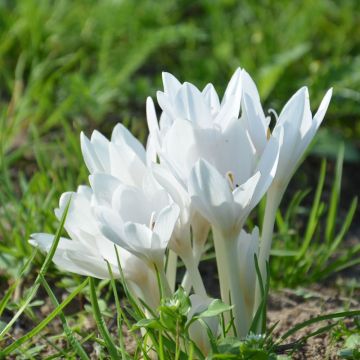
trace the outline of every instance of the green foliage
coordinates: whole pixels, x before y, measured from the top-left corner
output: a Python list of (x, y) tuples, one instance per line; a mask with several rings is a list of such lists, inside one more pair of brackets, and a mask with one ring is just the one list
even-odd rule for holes
[[(356, 245), (350, 248), (340, 248), (343, 240), (351, 225), (357, 208), (357, 198), (353, 199), (345, 216), (340, 220), (338, 215), (339, 209), (344, 148), (342, 146), (338, 153), (334, 178), (328, 201), (324, 200), (324, 187), (326, 175), (326, 160), (322, 161), (316, 189), (313, 195), (313, 202), (309, 209), (301, 205), (311, 192), (307, 189), (298, 191), (289, 203), (283, 216), (279, 211), (277, 215), (277, 224), (278, 232), (274, 238), (273, 258), (271, 264), (271, 270), (272, 278), (278, 285), (294, 287), (319, 281), (337, 272), (360, 263), (359, 255), (360, 251), (360, 246)], [(297, 225), (305, 216), (305, 230), (300, 229)]]
[(213, 360), (218, 359), (233, 359), (244, 360), (248, 359), (267, 360), (273, 360), (278, 359), (276, 355), (267, 344), (267, 340), (265, 336), (261, 335), (257, 335), (249, 334), (244, 340), (240, 340), (233, 338), (226, 338), (219, 342), (214, 353), (209, 356), (209, 359)]

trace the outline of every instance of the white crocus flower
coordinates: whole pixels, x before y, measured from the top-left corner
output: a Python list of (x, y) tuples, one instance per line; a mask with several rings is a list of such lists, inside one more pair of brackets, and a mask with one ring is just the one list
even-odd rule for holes
[[(235, 257), (234, 250), (236, 239), (250, 211), (255, 207), (267, 190), (274, 178), (282, 135), (281, 129), (268, 141), (266, 137), (267, 133), (262, 118), (249, 125), (249, 116), (251, 109), (255, 108), (254, 112), (258, 112), (257, 103), (246, 104), (248, 111), (238, 120), (242, 92), (251, 94), (255, 91), (249, 86), (249, 90), (242, 89), (244, 82), (254, 86), (245, 71), (238, 70), (229, 84), (222, 103), (218, 105), (212, 86), (207, 86), (212, 95), (206, 97), (190, 83), (181, 84), (173, 78), (167, 76), (168, 81), (164, 93), (158, 93), (158, 101), (163, 111), (159, 127), (151, 101), (148, 100), (148, 119), (151, 137), (157, 141), (158, 153), (161, 164), (169, 169), (179, 183), (191, 195), (191, 205), (212, 225), (220, 280), (221, 295), (224, 301), (229, 302), (229, 289), (236, 286), (236, 279), (231, 279), (229, 267), (233, 264), (229, 257)], [(249, 133), (260, 132), (265, 135), (265, 144), (255, 144)], [(239, 326), (244, 304), (239, 304), (237, 320)], [(247, 325), (243, 323), (241, 333), (245, 334)]]
[[(261, 239), (261, 244), (259, 258), (259, 266), (264, 282), (266, 278), (266, 263), (269, 258), (270, 252), (276, 213), (284, 193), (290, 180), (299, 164), (305, 152), (321, 123), (324, 117), (330, 102), (332, 94), (332, 89), (328, 90), (321, 103), (317, 112), (313, 118), (310, 107), (308, 88), (303, 87), (293, 95), (284, 107), (277, 121), (273, 134), (282, 129), (284, 133), (283, 140), (279, 155), (279, 162), (273, 182), (268, 192)], [(256, 308), (260, 303), (260, 290), (258, 286), (256, 297)]]
[[(93, 205), (102, 232), (107, 238), (157, 267), (159, 271), (163, 272), (163, 263), (164, 253), (167, 246), (181, 256), (185, 264), (192, 271), (192, 277), (197, 284), (196, 291), (201, 293), (205, 292), (197, 267), (192, 260), (190, 234), (190, 230), (186, 206), (179, 201), (180, 210), (175, 202), (180, 199), (175, 196), (175, 192), (168, 194), (153, 176), (151, 167), (147, 166), (152, 157), (124, 126), (118, 124), (113, 131), (110, 141), (97, 132), (93, 133), (90, 141), (82, 133), (81, 138), (83, 155), (90, 172), (90, 183), (93, 189), (96, 201)], [(175, 284), (175, 276), (171, 277), (170, 290)], [(179, 221), (177, 220), (180, 211)]]
[[(205, 130), (196, 128), (186, 121), (177, 121), (169, 131), (164, 143), (168, 145), (169, 152), (165, 152), (169, 163), (178, 178), (188, 182), (189, 192), (191, 196), (193, 206), (212, 224), (214, 237), (222, 297), (224, 301), (229, 302), (229, 289), (236, 286), (236, 275), (228, 267), (235, 263), (231, 258), (236, 258), (236, 252), (234, 252), (235, 240), (249, 212), (255, 207), (267, 190), (273, 179), (276, 170), (279, 147), (281, 140), (281, 131), (269, 141), (258, 163), (253, 160), (252, 146), (247, 137), (241, 120), (234, 120), (228, 123), (231, 129), (225, 128), (223, 133), (220, 129)], [(235, 311), (240, 311), (237, 317), (238, 327), (243, 326), (241, 333), (245, 333), (248, 329), (246, 324), (240, 320), (245, 306), (240, 303)], [(175, 149), (181, 141), (183, 145), (182, 151), (175, 154)], [(171, 132), (176, 126), (176, 131)], [(232, 297), (234, 304), (236, 299)], [(172, 135), (177, 133), (177, 137)], [(238, 301), (242, 301), (240, 296)]]
[(135, 186), (142, 185), (144, 177), (147, 172), (147, 154), (142, 144), (121, 124), (117, 124), (112, 132), (111, 141), (107, 140), (102, 134), (95, 130), (92, 134), (90, 140), (81, 132), (81, 145), (82, 153), (90, 174), (99, 173), (103, 173), (111, 175), (119, 179), (122, 183)]
[[(221, 103), (213, 85), (209, 84), (201, 91), (191, 84), (187, 83), (182, 84), (172, 75), (168, 73), (163, 73), (164, 92), (157, 92), (158, 102), (164, 111), (161, 115), (159, 124), (158, 122), (153, 101), (149, 96), (146, 106), (149, 135), (147, 146), (147, 152), (153, 154), (149, 157), (155, 162), (158, 154), (161, 163), (171, 169), (172, 167), (169, 163), (163, 147), (164, 142), (172, 142), (172, 137), (176, 136), (177, 127), (173, 126), (175, 121), (185, 120), (199, 128), (204, 129), (220, 128), (225, 127), (230, 120), (239, 116), (241, 97), (241, 78), (244, 71), (239, 68), (235, 72), (228, 85)], [(188, 217), (183, 223), (191, 224), (192, 234), (193, 254), (189, 254), (189, 247), (184, 245), (190, 243), (185, 239), (189, 238), (189, 233), (175, 231), (175, 239), (182, 247), (182, 258), (188, 262), (188, 266), (197, 267), (202, 254), (209, 229), (208, 223), (196, 210), (192, 209), (187, 192), (187, 181), (183, 181), (188, 175), (193, 163), (186, 163), (182, 165), (187, 169), (186, 175), (174, 178), (174, 174), (167, 174), (163, 171), (154, 171), (155, 177), (171, 194), (175, 193), (176, 202), (181, 205), (181, 217)], [(185, 275), (184, 285), (188, 290), (190, 277)], [(169, 263), (170, 269), (176, 267), (176, 260)], [(172, 134), (167, 136), (168, 130)], [(173, 150), (177, 152), (181, 147)]]
[[(59, 208), (55, 210), (55, 214), (60, 221), (69, 201), (70, 203), (64, 226), (71, 239), (61, 237), (53, 258), (54, 263), (61, 269), (82, 275), (105, 279), (110, 279), (107, 261), (111, 267), (114, 277), (120, 277), (120, 271), (114, 244), (103, 236), (96, 224), (96, 220), (93, 215), (91, 209), (91, 203), (93, 200), (93, 194), (91, 188), (84, 186), (80, 186), (77, 192), (67, 192), (62, 195), (59, 202)], [(156, 291), (157, 287), (157, 281), (155, 272), (141, 260), (124, 249), (117, 246), (117, 250), (125, 279), (138, 296), (154, 309), (158, 306), (159, 300), (159, 295)], [(31, 235), (30, 244), (39, 248), (43, 251), (48, 252), (54, 240), (54, 234), (37, 233)]]
[(153, 101), (150, 97), (147, 100), (147, 118), (149, 130), (149, 142), (152, 142), (158, 152), (162, 145), (162, 141), (166, 134), (173, 124), (176, 119), (185, 119), (191, 122), (195, 125), (201, 128), (207, 128), (215, 126), (225, 126), (230, 119), (235, 118), (239, 116), (242, 89), (241, 82), (242, 75), (244, 71), (238, 68), (231, 78), (227, 87), (221, 103), (217, 94), (212, 84), (209, 84), (201, 91), (193, 85), (189, 83), (180, 83), (172, 74), (164, 72), (163, 77), (164, 92), (157, 91), (157, 99), (159, 104), (163, 111), (160, 118), (160, 124), (158, 122)]

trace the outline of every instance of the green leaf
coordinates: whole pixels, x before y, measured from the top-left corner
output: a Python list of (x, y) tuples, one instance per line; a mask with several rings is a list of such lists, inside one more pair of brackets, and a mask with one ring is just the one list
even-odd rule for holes
[(160, 323), (158, 319), (143, 319), (134, 324), (131, 330), (132, 331), (133, 331), (140, 328), (149, 328), (153, 329), (166, 330)]
[(92, 305), (95, 320), (97, 324), (98, 329), (105, 342), (107, 350), (108, 350), (111, 358), (115, 360), (119, 358), (119, 354), (111, 336), (107, 328), (99, 307), (95, 286), (94, 278), (89, 278), (90, 290), (90, 297)]
[(229, 311), (235, 306), (225, 304), (225, 303), (218, 299), (214, 299), (209, 305), (207, 309), (196, 315), (197, 318), (201, 318), (212, 317), (217, 316), (227, 311)]

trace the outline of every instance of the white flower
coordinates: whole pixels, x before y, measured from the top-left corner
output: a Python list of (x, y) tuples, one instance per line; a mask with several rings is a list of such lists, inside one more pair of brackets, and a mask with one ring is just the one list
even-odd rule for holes
[[(161, 199), (154, 196), (149, 196), (140, 188), (134, 188), (119, 184), (112, 196), (111, 205), (107, 206), (94, 206), (101, 231), (108, 239), (124, 248), (145, 261), (154, 264), (158, 267), (162, 267), (165, 251), (171, 238), (172, 233), (179, 214), (179, 208), (175, 203), (169, 204), (162, 203)], [(94, 188), (95, 193), (98, 191)]]
[[(284, 132), (283, 141), (280, 149), (279, 158), (279, 162), (273, 182), (268, 191), (265, 213), (263, 224), (259, 257), (259, 265), (261, 273), (263, 279), (266, 279), (266, 263), (269, 259), (276, 213), (287, 186), (305, 151), (313, 138), (324, 117), (332, 95), (332, 89), (328, 90), (322, 101), (318, 110), (313, 118), (310, 108), (308, 89), (304, 86), (294, 94), (287, 103), (280, 114), (273, 132), (272, 136), (276, 135), (280, 130)], [(255, 307), (260, 304), (260, 289), (257, 285)]]
[(176, 119), (183, 119), (188, 121), (201, 128), (210, 128), (216, 126), (226, 126), (226, 123), (233, 118), (238, 118), (239, 114), (242, 88), (241, 85), (242, 70), (238, 68), (232, 77), (228, 85), (221, 103), (217, 94), (212, 84), (208, 84), (202, 91), (198, 90), (195, 86), (189, 83), (182, 84), (171, 74), (164, 72), (163, 77), (164, 92), (158, 91), (157, 96), (157, 100), (163, 111), (160, 118), (160, 125), (158, 123), (153, 102), (150, 96), (147, 100), (147, 118), (150, 135), (148, 140), (153, 143), (157, 151), (161, 148), (163, 139), (167, 132), (171, 127)]
[(81, 147), (84, 159), (90, 174), (99, 173), (105, 173), (113, 176), (117, 178), (123, 183), (128, 185), (141, 186), (146, 173), (147, 159), (147, 155), (145, 150), (141, 143), (121, 124), (117, 124), (112, 132), (111, 141), (105, 138), (102, 134), (95, 130), (92, 135), (90, 140), (81, 132)]
[[(224, 172), (224, 163), (219, 159), (217, 168), (208, 162), (202, 159), (198, 160), (192, 170), (188, 181), (189, 191), (193, 204), (204, 217), (215, 227), (225, 235), (233, 234), (237, 235), (250, 211), (255, 207), (267, 190), (271, 183), (275, 174), (281, 137), (281, 133), (279, 138), (273, 137), (268, 143), (262, 157), (257, 165), (244, 170), (246, 177), (237, 169), (242, 169), (241, 159), (238, 159), (235, 154), (241, 154), (241, 146), (236, 150), (234, 145), (234, 154), (229, 152), (228, 157), (232, 157), (232, 161), (227, 160), (226, 172)], [(224, 154), (224, 160), (227, 154)]]
[(89, 178), (95, 200), (92, 204), (102, 233), (109, 239), (142, 259), (158, 265), (163, 261), (164, 253), (172, 234), (179, 212), (178, 206), (171, 202), (167, 192), (163, 189), (156, 182), (147, 166), (147, 158), (145, 148), (123, 125), (119, 124), (114, 129), (110, 141), (98, 132), (94, 130), (90, 141), (81, 133), (81, 142), (84, 159), (91, 174)]
[(301, 158), (314, 136), (324, 117), (330, 102), (332, 94), (332, 89), (328, 90), (322, 101), (316, 114), (312, 117), (310, 106), (308, 89), (304, 86), (293, 95), (284, 107), (280, 114), (273, 132), (277, 131), (278, 127), (282, 127), (284, 131), (283, 143), (280, 151), (278, 168), (275, 176), (274, 183), (286, 187), (296, 168)]
[[(77, 192), (67, 192), (62, 195), (59, 202), (59, 208), (55, 210), (55, 214), (60, 221), (70, 199), (70, 203), (64, 226), (71, 239), (65, 238), (61, 238), (56, 249), (53, 260), (56, 265), (63, 270), (69, 271), (77, 274), (104, 279), (110, 278), (107, 262), (110, 264), (114, 277), (119, 278), (120, 274), (116, 252), (114, 244), (101, 234), (91, 210), (91, 203), (93, 200), (93, 193), (90, 187), (84, 186), (80, 186)], [(158, 295), (156, 291), (149, 292), (150, 289), (156, 288), (156, 275), (152, 269), (147, 266), (144, 262), (124, 249), (117, 246), (118, 255), (125, 279), (135, 289), (137, 294), (152, 307), (156, 308), (158, 301)], [(55, 238), (54, 234), (37, 233), (31, 235), (30, 244), (39, 248), (43, 251), (48, 252)]]

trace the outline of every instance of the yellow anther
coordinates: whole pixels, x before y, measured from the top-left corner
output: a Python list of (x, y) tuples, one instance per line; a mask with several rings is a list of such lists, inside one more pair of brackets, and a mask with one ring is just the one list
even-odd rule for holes
[(232, 190), (233, 190), (235, 186), (234, 183), (234, 174), (230, 171), (228, 171), (225, 176), (226, 176), (226, 178), (228, 181)]
[(271, 136), (271, 131), (269, 127), (268, 126), (267, 133), (267, 140), (269, 140)]
[(149, 226), (150, 229), (153, 230), (155, 225), (155, 212), (152, 212), (150, 219)]

